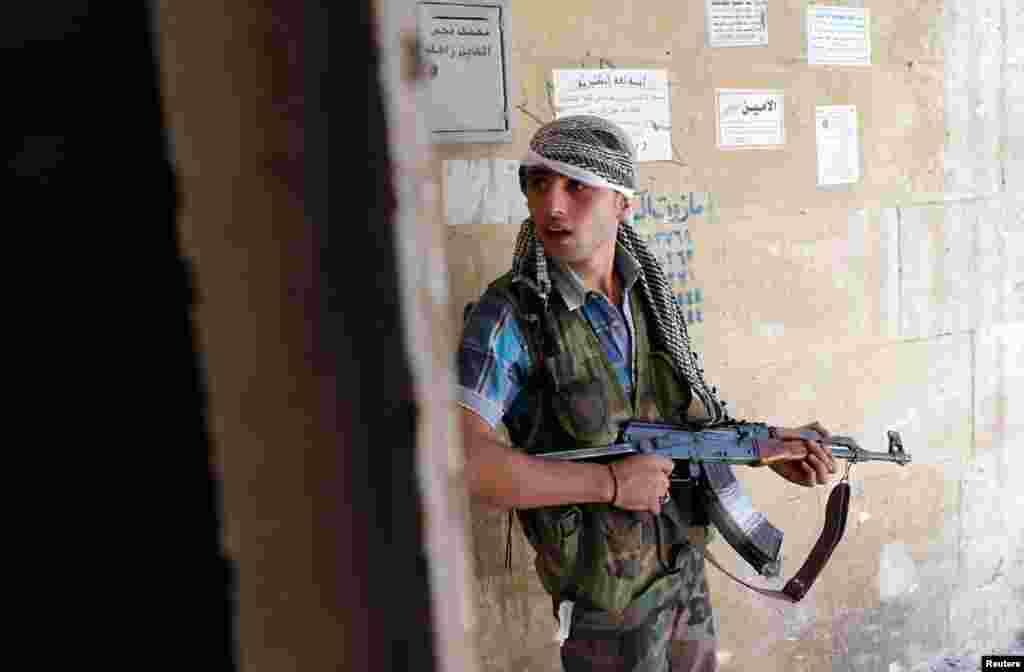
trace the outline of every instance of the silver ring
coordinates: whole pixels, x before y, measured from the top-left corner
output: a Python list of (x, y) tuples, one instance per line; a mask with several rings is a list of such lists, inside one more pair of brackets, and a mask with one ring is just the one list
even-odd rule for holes
[(667, 493), (660, 498), (660, 503), (662, 504), (666, 504), (670, 499), (670, 495)]

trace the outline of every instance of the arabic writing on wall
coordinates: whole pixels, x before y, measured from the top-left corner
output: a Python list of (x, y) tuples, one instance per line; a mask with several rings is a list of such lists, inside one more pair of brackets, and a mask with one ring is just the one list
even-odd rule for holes
[[(656, 196), (646, 189), (637, 193), (638, 204), (634, 209), (634, 225), (643, 225), (649, 223), (685, 223), (690, 217), (704, 213), (706, 195), (696, 192), (682, 193), (676, 196)], [(642, 220), (652, 220), (647, 222)]]
[(682, 307), (687, 324), (699, 323), (703, 323), (703, 312), (701, 307), (703, 300), (702, 291), (700, 288), (688, 289), (685, 293), (676, 293), (676, 302)]
[(486, 24), (478, 25), (484, 20), (472, 18), (442, 18), (435, 20), (429, 32), (430, 40), (424, 48), (425, 53), (435, 56), (445, 56), (451, 59), (460, 59), (467, 60), (476, 57), (489, 57), (497, 55), (497, 47), (490, 38), (491, 30)]
[(695, 192), (656, 196), (649, 191), (642, 191), (637, 196), (638, 204), (633, 213), (633, 226), (643, 238), (665, 273), (688, 324), (703, 322), (703, 291), (691, 284), (696, 280), (692, 264), (695, 253), (695, 244), (690, 232), (690, 223), (705, 213), (706, 195)]

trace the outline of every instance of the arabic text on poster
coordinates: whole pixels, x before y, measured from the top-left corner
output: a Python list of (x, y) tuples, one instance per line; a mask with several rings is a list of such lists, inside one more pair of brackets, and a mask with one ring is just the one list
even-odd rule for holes
[(467, 17), (435, 17), (430, 23), (427, 42), (424, 46), (424, 52), (436, 58), (440, 57), (454, 62), (465, 63), (479, 57), (497, 57), (499, 46), (496, 35), (492, 35), (492, 31), (486, 20)]
[(718, 148), (725, 149), (755, 147), (775, 147), (785, 144), (784, 111), (784, 99), (782, 91), (772, 90), (754, 90), (721, 89), (717, 91), (718, 137)]
[(581, 114), (596, 115), (618, 124), (628, 133), (636, 148), (638, 161), (659, 161), (672, 159), (667, 74), (665, 70), (588, 69), (579, 70), (562, 69), (553, 71), (554, 87), (554, 101), (557, 117)]
[(709, 43), (710, 47), (762, 46), (768, 44), (768, 0), (707, 0), (707, 14)]
[(869, 9), (861, 7), (835, 7), (812, 5), (807, 10), (808, 63), (812, 65), (838, 65), (867, 66), (871, 64), (871, 50)]

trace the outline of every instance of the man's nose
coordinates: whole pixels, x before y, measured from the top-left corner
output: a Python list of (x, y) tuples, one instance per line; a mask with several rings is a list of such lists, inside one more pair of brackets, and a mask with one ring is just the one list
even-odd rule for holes
[(553, 181), (543, 195), (543, 204), (545, 212), (549, 213), (558, 210), (564, 213), (568, 211), (569, 195), (567, 185), (567, 181), (563, 179)]

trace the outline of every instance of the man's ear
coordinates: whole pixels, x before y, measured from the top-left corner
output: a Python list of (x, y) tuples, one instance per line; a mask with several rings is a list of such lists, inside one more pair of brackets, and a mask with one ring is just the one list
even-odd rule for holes
[(623, 194), (616, 192), (617, 198), (619, 199), (617, 202), (617, 210), (619, 214), (619, 219), (623, 221), (630, 212), (630, 200)]

